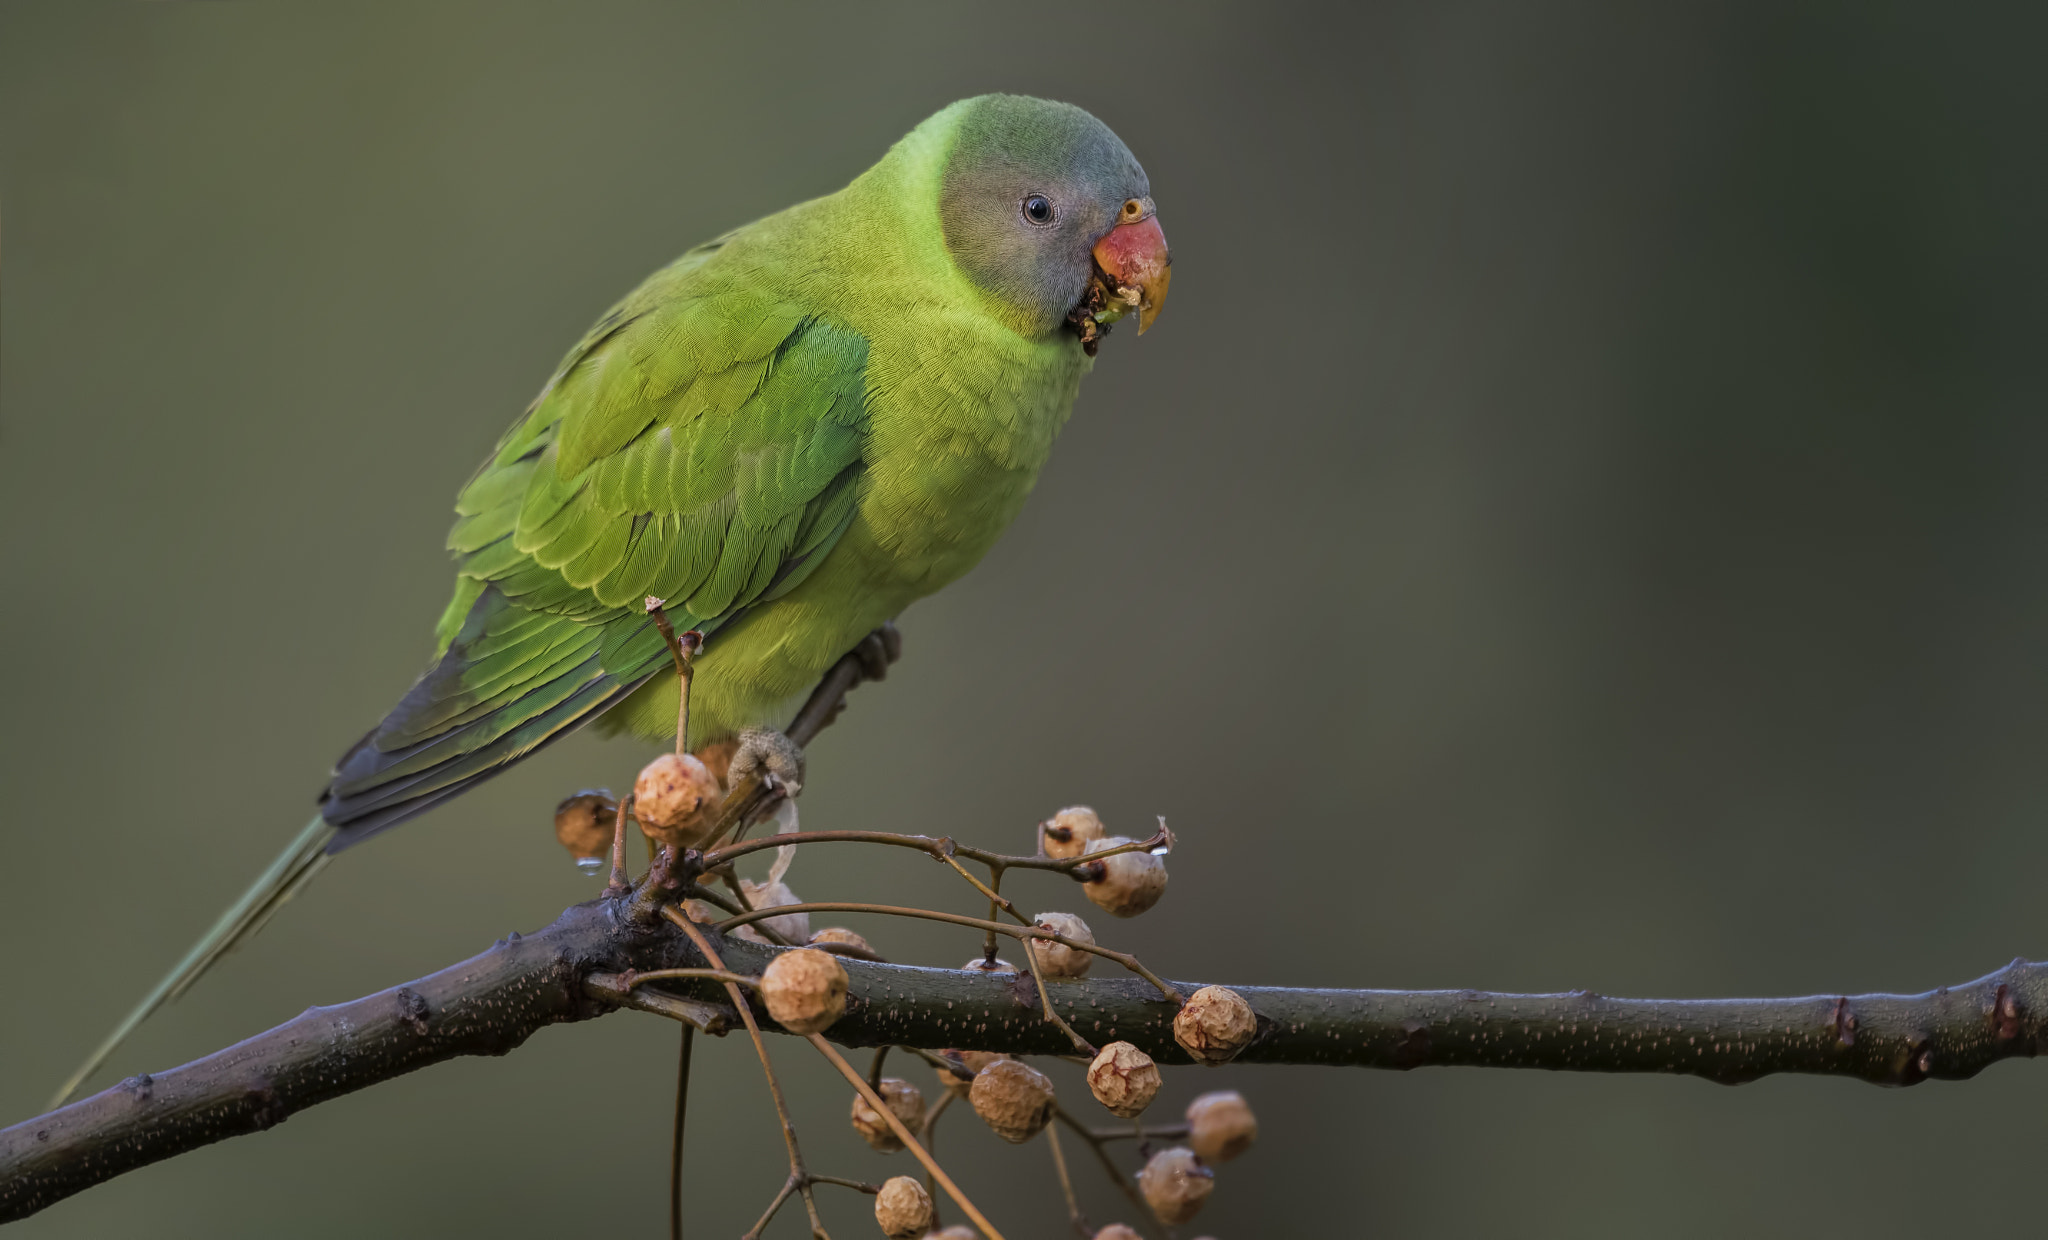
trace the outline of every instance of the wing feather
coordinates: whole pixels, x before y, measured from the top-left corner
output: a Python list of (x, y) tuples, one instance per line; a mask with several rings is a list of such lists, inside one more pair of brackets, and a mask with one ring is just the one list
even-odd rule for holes
[(461, 494), (448, 544), (458, 559), (458, 592), (443, 626), (443, 653), (395, 710), (344, 758), (322, 804), (338, 850), (408, 818), (588, 721), (666, 666), (666, 652), (640, 604), (648, 594), (669, 598), (673, 617), (710, 635), (746, 610), (792, 590), (830, 552), (856, 512), (863, 470), (866, 344), (859, 336), (748, 287), (719, 285), (711, 248), (687, 257), (600, 321)]

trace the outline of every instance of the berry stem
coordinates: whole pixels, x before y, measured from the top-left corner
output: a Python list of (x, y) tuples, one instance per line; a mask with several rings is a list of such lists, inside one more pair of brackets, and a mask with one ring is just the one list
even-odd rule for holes
[(688, 1089), (695, 1029), (686, 1023), (682, 1028), (672, 1129), (672, 1140), (670, 1164), (669, 1206), (670, 1240), (683, 1240), (682, 1183), (683, 1156)]
[(1097, 1158), (1110, 1178), (1130, 1202), (1140, 1218), (1151, 1220), (1153, 1216), (1150, 1208), (1132, 1184), (1132, 1178), (1123, 1173), (1100, 1141), (1090, 1131), (1055, 1102), (1053, 1112), (1055, 1120), (1064, 1124), (1082, 1138)]
[(890, 1108), (847, 1061), (820, 1034), (809, 1034), (806, 1039), (839, 1070), (864, 1098), (869, 1106), (888, 1123), (898, 1139), (918, 1158), (928, 1172), (982, 1232), (986, 1240), (1003, 1240), (1002, 1235), (970, 1201)]
[[(1099, 1050), (1074, 1029), (1072, 1025), (1054, 1010), (1042, 974), (1042, 964), (1036, 953), (1037, 947), (1030, 938), (1023, 938), (1021, 943), (1040, 998), (1045, 1019), (1055, 1024), (1065, 1032), (1080, 1053), (1092, 1059)], [(989, 942), (994, 942), (994, 932), (989, 933)]]
[[(748, 1032), (761, 1064), (781, 1127), (790, 1164), (790, 1177), (783, 1191), (749, 1235), (756, 1237), (793, 1189), (801, 1196), (808, 1210), (814, 1235), (823, 1236), (825, 1232), (810, 1190), (811, 1179), (804, 1164), (797, 1138), (779, 1082), (774, 1071), (756, 1019), (739, 985), (727, 979), (724, 985)], [(677, 908), (668, 904), (662, 910), (667, 919), (682, 929), (705, 959), (719, 972), (727, 972), (723, 961), (701, 930)]]
[(799, 912), (862, 912), (939, 921), (985, 930), (993, 927), (996, 933), (1021, 940), (1030, 939), (1046, 940), (1112, 960), (1151, 983), (1169, 1001), (1179, 1006), (1185, 1002), (1184, 997), (1130, 954), (1075, 940), (1035, 926), (1029, 926), (1021, 930), (994, 921), (918, 908), (861, 903), (825, 902), (792, 904), (739, 915), (717, 924), (721, 933), (770, 917)]
[(1033, 869), (1072, 875), (1077, 868), (1120, 853), (1147, 851), (1172, 843), (1172, 834), (1164, 828), (1150, 838), (1071, 858), (1057, 859), (1040, 856), (1011, 856), (958, 844), (949, 838), (887, 832), (847, 830), (786, 833), (706, 851), (705, 867), (710, 869), (755, 851), (789, 845), (830, 842), (871, 843), (911, 848), (942, 859), (947, 855), (963, 857), (992, 867)]
[(687, 731), (693, 660), (704, 644), (705, 636), (701, 631), (693, 629), (678, 635), (666, 614), (663, 600), (648, 595), (645, 606), (666, 646), (675, 665), (679, 681), (678, 721), (675, 742), (677, 755), (687, 755)]
[(1057, 1176), (1069, 1213), (1069, 1221), (1075, 1232), (1086, 1240), (1093, 1234), (1079, 1206), (1062, 1148), (1059, 1141), (1057, 1124), (1047, 1124), (1045, 1131)]
[(630, 793), (618, 801), (615, 812), (615, 826), (611, 857), (611, 872), (609, 876), (606, 891), (608, 897), (622, 894), (631, 888), (630, 877), (626, 869), (625, 852), (626, 830), (625, 825), (634, 797)]

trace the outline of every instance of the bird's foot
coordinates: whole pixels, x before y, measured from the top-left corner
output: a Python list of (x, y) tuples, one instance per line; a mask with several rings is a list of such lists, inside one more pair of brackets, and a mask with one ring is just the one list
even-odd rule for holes
[(765, 728), (746, 728), (739, 733), (738, 746), (731, 759), (727, 783), (731, 787), (751, 776), (759, 775), (781, 789), (789, 797), (794, 798), (800, 793), (804, 772), (804, 756), (801, 748), (782, 732)]
[(886, 622), (867, 635), (849, 652), (860, 662), (863, 681), (879, 681), (885, 679), (890, 665), (900, 658), (902, 649), (901, 635), (892, 622)]

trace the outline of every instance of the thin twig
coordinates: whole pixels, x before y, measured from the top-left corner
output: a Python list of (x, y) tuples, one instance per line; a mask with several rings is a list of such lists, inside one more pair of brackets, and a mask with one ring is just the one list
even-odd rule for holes
[(1090, 1129), (1090, 1135), (1097, 1140), (1103, 1142), (1136, 1138), (1170, 1140), (1183, 1140), (1189, 1135), (1190, 1129), (1187, 1124), (1157, 1127), (1141, 1128), (1136, 1130), (1124, 1129)]
[(803, 1182), (803, 1178), (795, 1173), (791, 1173), (755, 1224), (742, 1235), (742, 1240), (757, 1240), (763, 1230), (773, 1218), (792, 1193), (796, 1191)]
[(585, 976), (582, 982), (583, 993), (608, 1005), (633, 1009), (674, 1019), (708, 1034), (721, 1035), (729, 1030), (737, 1015), (732, 1010), (720, 1005), (658, 991), (637, 991), (627, 975), (593, 972)]
[[(926, 1114), (920, 1128), (920, 1137), (928, 1153), (933, 1153), (936, 1148), (936, 1128), (939, 1119), (950, 1105), (961, 1095), (959, 1090), (947, 1088), (939, 1100)], [(940, 1226), (940, 1192), (932, 1173), (927, 1169), (925, 1176), (925, 1185), (927, 1196), (933, 1202), (933, 1227), (936, 1231)], [(920, 1055), (927, 1054), (919, 1050)]]
[(687, 968), (672, 968), (647, 971), (630, 971), (619, 976), (626, 987), (631, 988), (650, 981), (690, 978), (715, 980), (759, 989), (761, 983), (759, 978), (717, 969)]
[[(729, 866), (719, 872), (719, 881), (725, 882), (725, 889), (733, 895), (733, 902), (737, 902), (737, 908), (721, 899), (718, 905), (739, 914), (750, 912), (769, 912), (763, 908), (754, 908), (754, 900), (739, 882), (739, 878)], [(773, 926), (754, 926), (754, 933), (778, 947), (798, 947)]]
[(860, 1181), (808, 1172), (801, 1176), (790, 1176), (753, 1227), (743, 1234), (742, 1240), (756, 1240), (792, 1193), (803, 1193), (812, 1185), (827, 1184), (849, 1188), (870, 1195), (878, 1195), (882, 1186)]
[[(732, 895), (742, 913), (759, 911), (768, 913), (772, 916), (772, 909), (757, 909), (734, 873), (729, 868), (720, 872), (719, 876)], [(774, 945), (786, 946), (797, 946), (772, 926), (763, 924), (755, 927), (755, 932)]]
[(714, 906), (731, 915), (738, 915), (752, 911), (751, 906), (743, 907), (713, 889), (698, 883), (690, 886), (684, 893), (686, 899), (701, 900)]
[(1045, 1018), (1059, 1026), (1073, 1042), (1078, 1050), (1091, 1058), (1098, 1053), (1097, 1048), (1074, 1029), (1072, 1025), (1055, 1011), (1045, 984), (1042, 971), (1042, 960), (1037, 956), (1035, 944), (1029, 938), (1020, 941), (1040, 997)]
[(1030, 919), (1016, 909), (1013, 903), (1001, 895), (992, 885), (984, 883), (966, 870), (950, 855), (942, 853), (937, 857), (959, 874), (991, 901), (991, 920), (997, 910), (1006, 911), (1024, 924), (1031, 924)]
[(686, 1024), (681, 1033), (672, 1133), (669, 1204), (671, 1240), (683, 1240), (682, 1184), (683, 1154), (688, 1088), (695, 1029)]
[(645, 600), (645, 606), (670, 653), (678, 675), (678, 718), (674, 751), (680, 756), (688, 753), (687, 741), (689, 702), (692, 684), (692, 662), (704, 643), (705, 635), (695, 628), (678, 636), (666, 614), (663, 600), (649, 595)]
[[(805, 1202), (815, 1238), (825, 1240), (826, 1235), (809, 1188), (809, 1183), (794, 1128), (756, 1020), (738, 984), (729, 980), (724, 982), (731, 999), (747, 1029), (763, 1068), (778, 1117), (781, 1124), (796, 1190)], [(719, 971), (726, 972), (724, 963), (705, 935), (690, 919), (674, 906), (663, 906), (662, 913), (673, 923), (684, 930), (698, 950)]]
[(1070, 1226), (1085, 1240), (1089, 1240), (1092, 1233), (1079, 1206), (1059, 1140), (1057, 1124), (1048, 1124), (1044, 1129), (1051, 1152), (1058, 1180), (1069, 1211)]
[(1149, 1207), (1132, 1182), (1132, 1178), (1119, 1169), (1108, 1153), (1090, 1131), (1055, 1102), (1053, 1114), (1057, 1121), (1064, 1124), (1081, 1137), (1095, 1155), (1109, 1176), (1137, 1212), (1139, 1217), (1148, 1219), (1152, 1217)]
[(629, 793), (618, 801), (615, 812), (615, 831), (611, 856), (612, 866), (605, 893), (608, 896), (616, 896), (630, 889), (632, 884), (626, 866), (625, 856), (626, 822), (630, 807), (634, 800), (633, 794)]
[(825, 952), (829, 954), (875, 963), (888, 963), (887, 959), (871, 948), (847, 943), (827, 941), (812, 941), (802, 945), (809, 949)]
[(815, 1184), (826, 1184), (849, 1188), (870, 1195), (878, 1195), (882, 1187), (868, 1182), (813, 1173), (808, 1178)]
[(1032, 938), (1054, 942), (1112, 960), (1151, 983), (1167, 1000), (1179, 1005), (1185, 1002), (1184, 997), (1131, 955), (1072, 939), (1035, 925), (1019, 929), (985, 919), (911, 907), (841, 902), (820, 902), (785, 905), (728, 918), (716, 927), (723, 933), (774, 916), (802, 912), (862, 912), (939, 921), (986, 930), (1022, 940)]
[(947, 852), (987, 865), (1067, 873), (1089, 863), (1122, 853), (1152, 850), (1172, 846), (1173, 834), (1163, 827), (1150, 838), (1070, 858), (1058, 859), (1046, 857), (1001, 854), (956, 843), (951, 838), (875, 831), (831, 831), (795, 832), (717, 848), (706, 853), (706, 866), (715, 866), (754, 851), (788, 845), (831, 842), (880, 844), (913, 849), (938, 857)]
[[(1021, 922), (1030, 924), (1026, 918), (997, 893), (993, 886), (985, 886), (976, 881), (952, 857), (946, 857), (947, 861), (954, 869), (990, 897), (988, 920), (992, 922), (998, 920), (999, 910), (1005, 907)], [(985, 930), (983, 952), (984, 967), (992, 967), (997, 958), (997, 935), (994, 929)], [(1002, 871), (992, 867), (992, 879), (999, 882)], [(1029, 958), (1029, 943), (1024, 944)]]
[(971, 1202), (889, 1107), (837, 1050), (819, 1034), (809, 1034), (806, 1039), (851, 1082), (873, 1110), (887, 1122), (896, 1136), (919, 1160), (945, 1191), (983, 1233), (987, 1240), (1003, 1240), (1002, 1235)]

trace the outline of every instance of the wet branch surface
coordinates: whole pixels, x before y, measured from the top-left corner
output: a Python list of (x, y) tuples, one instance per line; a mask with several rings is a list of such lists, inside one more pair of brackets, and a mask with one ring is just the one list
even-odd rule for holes
[[(614, 974), (708, 965), (683, 934), (656, 914), (664, 886), (678, 883), (658, 864), (638, 892), (571, 908), (541, 933), (510, 937), (478, 956), (418, 980), (344, 1004), (316, 1008), (251, 1039), (164, 1073), (131, 1078), (94, 1096), (0, 1131), (0, 1220), (15, 1220), (122, 1173), (216, 1141), (269, 1128), (308, 1107), (454, 1057), (508, 1054), (539, 1029), (620, 1010)], [(1689, 1074), (1732, 1084), (1783, 1071), (1835, 1075), (1892, 1085), (1971, 1077), (1998, 1059), (2036, 1056), (2048, 1041), (2048, 965), (2017, 961), (1982, 979), (1917, 995), (1816, 996), (1787, 999), (1630, 1000), (1579, 992), (1551, 995), (1234, 987), (1259, 1013), (1260, 1033), (1237, 1061), (1404, 1069), (1448, 1065)], [(848, 1010), (828, 1034), (846, 1047), (902, 1045), (1060, 1055), (1072, 1051), (1068, 1036), (1045, 1016), (1032, 978), (841, 959), (851, 981)], [(1141, 978), (1104, 977), (1046, 983), (1056, 1010), (1093, 1041), (1129, 1040), (1164, 1065), (1190, 1062), (1170, 1035), (1173, 1006)], [(679, 979), (638, 988), (694, 1001), (676, 1008), (701, 1015), (732, 1014), (724, 986), (712, 979)], [(730, 938), (715, 944), (729, 969), (756, 975), (778, 949)], [(764, 1032), (780, 1029), (757, 1007)], [(1184, 995), (1196, 984), (1170, 983)]]

